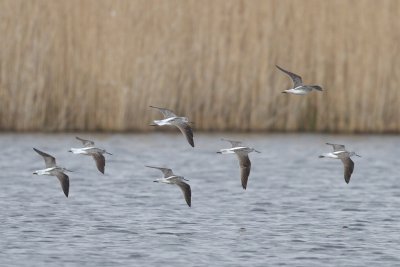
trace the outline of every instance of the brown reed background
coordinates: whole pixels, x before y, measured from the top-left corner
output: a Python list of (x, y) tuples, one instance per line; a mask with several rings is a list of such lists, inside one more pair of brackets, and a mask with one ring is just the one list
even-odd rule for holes
[[(334, 0), (330, 1), (316, 0), (267, 0), (263, 1), (251, 0), (145, 0), (141, 1), (75, 0), (0, 0), (0, 129), (4, 131), (140, 131), (153, 130), (148, 124), (161, 115), (147, 106), (154, 105), (170, 108), (194, 121), (196, 130), (370, 132), (400, 132), (400, 1), (394, 0)], [(301, 75), (306, 83), (322, 85), (326, 89), (323, 93), (315, 92), (303, 97), (280, 93), (291, 86), (289, 78), (275, 68), (275, 63)]]

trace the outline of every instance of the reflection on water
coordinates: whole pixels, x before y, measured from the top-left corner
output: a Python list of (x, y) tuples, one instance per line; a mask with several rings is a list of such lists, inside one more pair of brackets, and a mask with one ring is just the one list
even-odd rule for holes
[[(72, 135), (1, 135), (0, 218), (0, 252), (2, 265), (54, 265), (63, 263), (70, 266), (161, 266), (244, 266), (288, 265), (293, 266), (363, 266), (375, 263), (388, 266), (399, 262), (400, 200), (400, 187), (398, 171), (400, 148), (400, 137), (390, 136), (271, 135), (196, 134), (195, 138), (196, 148), (191, 148), (180, 134), (159, 133), (142, 135), (109, 135), (83, 136), (95, 139), (99, 145), (114, 154), (107, 159), (105, 176), (98, 172), (92, 158), (68, 153), (68, 149), (79, 145)], [(263, 153), (250, 153), (252, 168), (246, 192), (241, 188), (238, 163), (235, 155), (217, 155), (217, 149), (229, 147), (227, 143), (220, 141), (221, 137), (243, 140)], [(56, 177), (34, 176), (31, 172), (44, 166), (43, 161), (31, 148), (36, 147), (56, 156), (58, 164), (75, 171), (70, 176), (70, 197), (65, 199)], [(355, 170), (349, 185), (344, 182), (341, 161), (317, 158), (319, 154), (331, 150), (324, 142), (343, 143), (363, 157), (355, 159)], [(151, 182), (162, 174), (144, 165), (167, 166), (189, 179), (192, 189), (192, 209), (187, 206), (178, 187)]]

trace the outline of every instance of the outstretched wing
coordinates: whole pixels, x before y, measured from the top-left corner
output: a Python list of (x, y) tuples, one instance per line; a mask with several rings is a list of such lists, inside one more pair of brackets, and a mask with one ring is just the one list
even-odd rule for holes
[(294, 87), (295, 88), (302, 85), (302, 80), (301, 76), (298, 75), (288, 71), (282, 68), (277, 65), (276, 66), (277, 68), (288, 75), (292, 80), (293, 81)]
[(188, 204), (189, 207), (191, 207), (191, 189), (190, 185), (182, 181), (180, 181), (176, 183), (180, 188), (182, 191), (187, 204)]
[(56, 176), (59, 180), (63, 191), (66, 197), (68, 197), (69, 191), (69, 177), (65, 174), (62, 172), (58, 172), (56, 175)]
[(145, 167), (157, 169), (161, 171), (164, 175), (164, 178), (167, 178), (173, 176), (174, 174), (171, 169), (167, 168), (157, 167), (151, 166), (147, 166)]
[(189, 144), (194, 148), (193, 131), (189, 124), (187, 123), (182, 122), (178, 122), (173, 124), (176, 126), (177, 126), (182, 133), (186, 138)]
[(32, 149), (35, 151), (44, 158), (46, 168), (48, 168), (55, 167), (56, 165), (56, 159), (52, 156), (39, 150), (35, 148)]
[(80, 138), (81, 137), (76, 137), (77, 140), (81, 141), (84, 146), (87, 147), (94, 146), (95, 143), (93, 141)]
[(346, 151), (345, 146), (340, 144), (325, 143), (328, 145), (332, 146), (334, 150), (334, 152), (339, 151)]
[(232, 147), (233, 149), (233, 147), (237, 147), (241, 145), (243, 143), (240, 141), (238, 141), (226, 139), (222, 138), (221, 140), (226, 141), (231, 143)]
[(165, 108), (161, 108), (153, 106), (149, 106), (152, 108), (158, 109), (164, 116), (164, 119), (173, 117), (177, 117), (177, 115), (173, 113), (174, 112), (170, 110)]
[(105, 164), (105, 157), (100, 153), (93, 153), (92, 156), (94, 159), (96, 163), (96, 165), (99, 171), (104, 174)]
[(348, 157), (344, 158), (341, 159), (341, 160), (344, 166), (344, 178), (347, 184), (349, 183), (351, 175), (352, 175), (354, 168), (354, 162)]
[(251, 163), (247, 154), (237, 154), (239, 159), (239, 163), (241, 171), (241, 181), (243, 189), (246, 189), (247, 187), (248, 178), (250, 173), (251, 165)]

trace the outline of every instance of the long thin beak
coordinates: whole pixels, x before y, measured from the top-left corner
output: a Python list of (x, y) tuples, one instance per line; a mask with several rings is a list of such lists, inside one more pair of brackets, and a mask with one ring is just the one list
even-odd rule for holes
[(71, 172), (75, 172), (74, 171), (67, 169), (65, 169), (65, 171)]
[(280, 93), (288, 93), (284, 91), (283, 91)]
[(254, 152), (261, 153), (261, 152), (257, 150), (253, 150), (256, 151)]
[(35, 172), (32, 173), (37, 175), (37, 173)]
[(112, 155), (114, 154), (108, 153), (110, 152), (105, 151), (106, 154)]
[(158, 183), (160, 181), (155, 180), (152, 182), (157, 182)]
[(149, 124), (149, 126), (158, 126), (155, 124)]
[(360, 155), (356, 154), (356, 156), (361, 157)]

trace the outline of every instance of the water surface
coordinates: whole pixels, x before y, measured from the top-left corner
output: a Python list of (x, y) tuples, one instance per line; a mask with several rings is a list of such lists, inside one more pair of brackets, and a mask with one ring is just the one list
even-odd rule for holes
[[(400, 136), (364, 136), (231, 134), (195, 134), (196, 148), (192, 149), (181, 135), (172, 133), (129, 135), (82, 135), (96, 140), (98, 145), (114, 154), (107, 157), (105, 176), (98, 172), (91, 158), (66, 152), (71, 147), (80, 147), (72, 134), (45, 135), (39, 134), (0, 134), (1, 155), (0, 194), (0, 265), (11, 266), (200, 266), (362, 266), (370, 265), (392, 266), (400, 263), (400, 193), (399, 172)], [(238, 163), (235, 155), (220, 155), (215, 153), (218, 149), (230, 147), (228, 143), (220, 141), (221, 137), (239, 139), (260, 150), (261, 154), (251, 153), (252, 169), (246, 191), (241, 188)], [(56, 156), (58, 164), (73, 170), (70, 174), (70, 197), (64, 197), (56, 177), (31, 175), (33, 171), (44, 167), (44, 161), (33, 151), (32, 146)], [(343, 143), (363, 157), (355, 159), (355, 170), (348, 186), (344, 181), (342, 164), (339, 160), (319, 159), (318, 155), (331, 149), (325, 142)], [(144, 165), (165, 166), (171, 167), (175, 173), (187, 177), (192, 188), (192, 208), (187, 206), (179, 189), (175, 186), (152, 183), (161, 173)]]

